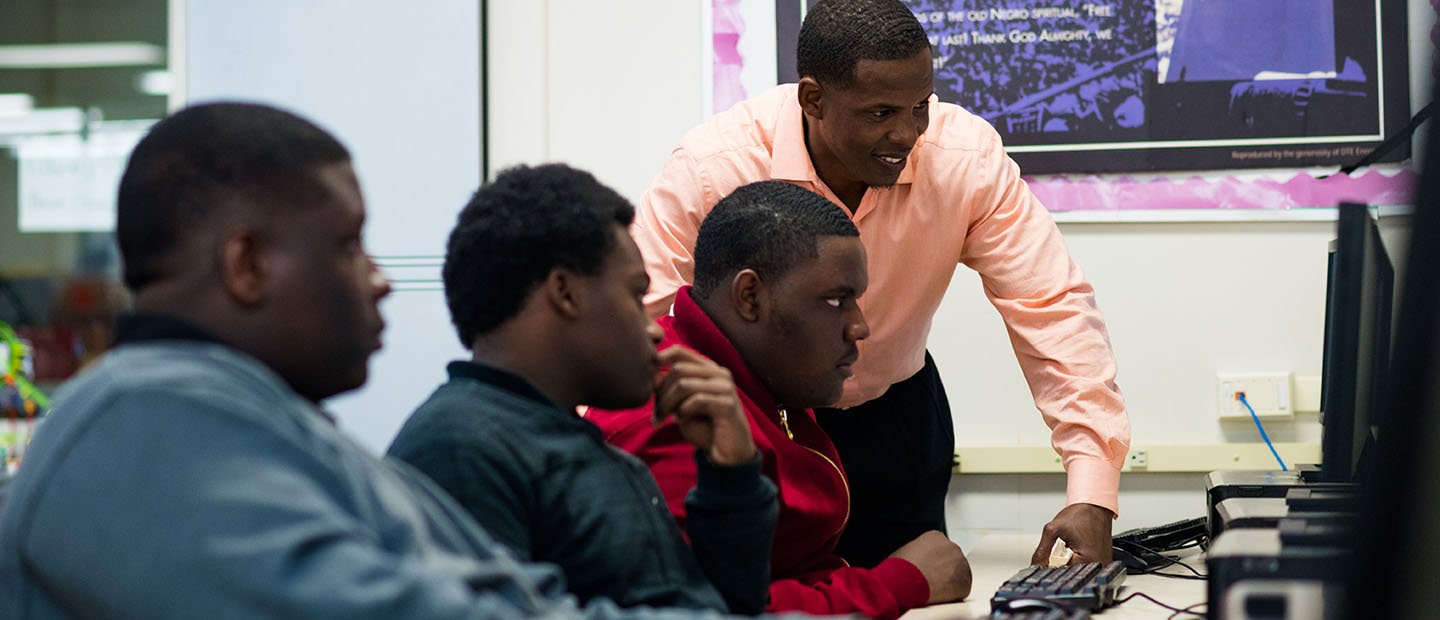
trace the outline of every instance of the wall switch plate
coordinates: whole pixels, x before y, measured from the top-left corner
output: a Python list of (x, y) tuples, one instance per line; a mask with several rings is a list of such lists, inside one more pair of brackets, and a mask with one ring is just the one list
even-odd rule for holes
[(1256, 416), (1262, 419), (1288, 419), (1294, 417), (1293, 396), (1293, 378), (1290, 372), (1222, 374), (1218, 376), (1218, 390), (1219, 418), (1223, 420), (1250, 420), (1250, 413), (1238, 397), (1241, 393), (1255, 412)]

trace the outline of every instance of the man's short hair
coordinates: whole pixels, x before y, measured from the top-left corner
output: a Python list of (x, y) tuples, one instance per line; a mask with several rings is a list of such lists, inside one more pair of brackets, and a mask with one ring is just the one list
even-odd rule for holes
[(329, 133), (303, 118), (277, 108), (253, 103), (212, 103), (188, 107), (155, 124), (132, 151), (120, 183), (117, 200), (116, 238), (124, 266), (123, 279), (135, 291), (165, 277), (166, 259), (183, 237), (232, 200), (250, 197), (256, 205), (291, 206), (303, 203), (297, 194), (304, 192), (324, 192), (316, 175), (319, 166), (350, 161), (349, 152)]
[(549, 164), (533, 167), (521, 165), (503, 171), (489, 184), (480, 188), (464, 208), (449, 239), (443, 274), (447, 302), (462, 345), (469, 348), (477, 337), (490, 332), (519, 312), (526, 298), (557, 267), (588, 275), (598, 273), (615, 244), (614, 226), (628, 227), (634, 219), (634, 207), (623, 197), (586, 172), (561, 164)]
[(763, 181), (740, 187), (719, 202), (703, 221), (698, 233), (694, 255), (694, 295), (703, 300), (741, 270), (752, 269), (763, 279), (773, 282), (782, 278), (791, 268), (818, 257), (818, 238), (828, 236), (859, 237), (859, 231), (842, 208), (818, 194), (783, 181)]
[(929, 47), (929, 40), (925, 31), (910, 9), (898, 0), (823, 0), (807, 12), (799, 34), (797, 48), (797, 72), (799, 77), (811, 77), (824, 85), (848, 86), (853, 83), (854, 71), (860, 60), (885, 61), (907, 59)]

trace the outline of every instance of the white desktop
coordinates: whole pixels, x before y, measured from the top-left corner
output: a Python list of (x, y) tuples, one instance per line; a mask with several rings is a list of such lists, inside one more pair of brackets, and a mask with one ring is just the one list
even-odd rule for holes
[[(973, 585), (970, 597), (966, 601), (915, 609), (902, 616), (902, 620), (958, 620), (989, 617), (990, 613), (990, 598), (1005, 581), (1027, 566), (1040, 535), (1036, 533), (993, 533), (982, 536), (977, 544), (965, 550), (973, 572)], [(1140, 592), (1175, 608), (1187, 608), (1206, 602), (1205, 580), (1172, 578), (1148, 574), (1127, 576), (1119, 598), (1123, 599), (1133, 593)], [(1119, 605), (1105, 609), (1095, 615), (1100, 618), (1121, 620), (1132, 619), (1169, 618), (1174, 612), (1140, 597), (1136, 597)], [(1186, 564), (1198, 568), (1204, 566), (1203, 557), (1199, 549), (1188, 549), (1177, 553)], [(1179, 574), (1189, 574), (1178, 566), (1162, 571)], [(1199, 614), (1204, 614), (1204, 606), (1192, 608)]]

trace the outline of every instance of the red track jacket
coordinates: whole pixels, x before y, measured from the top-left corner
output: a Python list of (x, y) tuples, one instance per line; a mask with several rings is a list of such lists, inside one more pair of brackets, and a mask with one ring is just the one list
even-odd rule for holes
[[(773, 397), (743, 363), (738, 352), (694, 301), (687, 286), (675, 298), (674, 315), (658, 319), (665, 333), (660, 349), (681, 344), (702, 354), (731, 371), (756, 442), (763, 457), (763, 471), (779, 489), (780, 512), (775, 534), (769, 611), (801, 611), (816, 614), (856, 613), (888, 620), (929, 601), (929, 586), (920, 570), (905, 560), (889, 558), (873, 569), (853, 568), (833, 552), (849, 513), (849, 488), (836, 450), (809, 410), (787, 411), (790, 438), (784, 429)], [(611, 443), (642, 458), (649, 466), (683, 532), (685, 528), (684, 496), (697, 483), (693, 446), (685, 442), (672, 421), (657, 428), (651, 425), (653, 402), (639, 408), (620, 411), (591, 409), (585, 416), (600, 427)]]

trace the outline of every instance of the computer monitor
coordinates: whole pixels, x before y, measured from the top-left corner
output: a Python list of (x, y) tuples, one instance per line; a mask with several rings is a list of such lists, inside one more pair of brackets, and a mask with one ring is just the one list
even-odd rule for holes
[(1440, 475), (1440, 135), (1431, 130), (1415, 211), (1394, 340), (1394, 353), (1388, 377), (1386, 416), (1362, 510), (1359, 546), (1347, 589), (1349, 618), (1434, 618), (1437, 585), (1440, 581)]
[(1375, 221), (1364, 205), (1342, 204), (1339, 209), (1336, 238), (1331, 246), (1326, 310), (1322, 378), (1322, 449), (1320, 469), (1306, 480), (1333, 482), (1358, 481), (1363, 458), (1374, 439), (1374, 429), (1385, 389), (1384, 382), (1389, 359), (1394, 272)]

